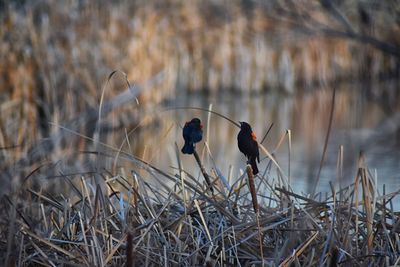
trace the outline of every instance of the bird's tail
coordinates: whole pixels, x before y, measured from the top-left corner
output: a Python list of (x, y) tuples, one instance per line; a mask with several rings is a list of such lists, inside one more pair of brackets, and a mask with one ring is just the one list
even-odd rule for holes
[(194, 152), (194, 147), (192, 143), (186, 142), (185, 143), (182, 149), (181, 150), (182, 153), (185, 154), (193, 154)]
[(255, 158), (251, 158), (249, 162), (252, 168), (254, 176), (255, 175), (259, 173), (259, 171), (256, 163), (256, 159)]

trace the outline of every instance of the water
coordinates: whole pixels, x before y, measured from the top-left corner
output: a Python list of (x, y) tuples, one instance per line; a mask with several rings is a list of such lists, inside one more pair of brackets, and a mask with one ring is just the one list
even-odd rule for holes
[[(248, 121), (252, 126), (260, 141), (271, 123), (275, 124), (263, 144), (271, 152), (275, 152), (276, 158), (286, 175), (290, 174), (292, 187), (299, 193), (310, 193), (315, 184), (327, 132), (332, 98), (332, 90), (319, 90), (292, 95), (274, 93), (250, 95), (246, 94), (225, 93), (216, 95), (179, 95), (165, 105), (165, 107), (180, 106), (208, 108), (212, 103), (212, 109), (236, 121)], [(354, 180), (357, 172), (358, 157), (361, 150), (365, 154), (367, 166), (377, 178), (379, 192), (382, 193), (382, 185), (386, 184), (386, 192), (393, 192), (400, 188), (400, 141), (398, 135), (391, 133), (380, 124), (388, 119), (381, 102), (369, 100), (361, 89), (352, 87), (354, 85), (344, 85), (337, 89), (332, 129), (328, 143), (326, 156), (317, 190), (323, 192), (330, 191), (329, 181), (337, 188), (351, 184)], [(149, 127), (139, 133), (146, 139), (143, 143), (142, 138), (132, 139), (133, 146), (140, 146), (139, 154), (156, 165), (171, 172), (176, 172), (177, 163), (175, 149), (176, 142), (179, 150), (183, 144), (181, 129), (184, 123), (194, 117), (200, 117), (205, 126), (204, 131), (204, 141), (207, 141), (214, 163), (207, 157), (205, 163), (208, 170), (216, 166), (226, 178), (232, 166), (233, 177), (237, 177), (240, 170), (245, 168), (245, 157), (238, 151), (236, 137), (239, 129), (229, 122), (212, 114), (209, 125), (207, 125), (207, 112), (177, 109), (172, 111), (165, 111), (158, 114), (159, 123), (156, 129)], [(184, 168), (191, 173), (198, 174), (198, 170), (193, 157), (180, 154)], [(337, 165), (340, 146), (343, 146), (343, 173), (340, 179)], [(290, 171), (289, 167), (289, 145), (287, 134), (279, 148), (275, 148), (288, 129), (291, 134)], [(196, 148), (202, 153), (206, 148), (202, 141)], [(260, 165), (262, 169), (266, 167), (267, 162), (265, 159)]]

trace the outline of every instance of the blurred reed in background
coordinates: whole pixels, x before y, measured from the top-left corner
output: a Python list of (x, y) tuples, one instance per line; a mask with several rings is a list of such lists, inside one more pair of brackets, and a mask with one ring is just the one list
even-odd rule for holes
[[(229, 264), (258, 264), (263, 257), (269, 263), (322, 265), (357, 262), (375, 265), (398, 264), (399, 217), (393, 205), (398, 205), (398, 175), (400, 135), (400, 3), (394, 0), (330, 1), (265, 0), (207, 1), (186, 0), (54, 1), (0, 0), (0, 206), (4, 215), (0, 217), (0, 262), (24, 264), (47, 264), (120, 265), (134, 256), (138, 263), (203, 265), (221, 260)], [(257, 186), (262, 229), (254, 223), (248, 192), (240, 169), (244, 164), (236, 145), (237, 128), (218, 118), (207, 121), (206, 113), (173, 108), (184, 104), (208, 109), (210, 103), (215, 103), (212, 109), (238, 120), (250, 121), (259, 137), (273, 121), (274, 128), (264, 144), (275, 156), (263, 159)], [(196, 174), (198, 166), (187, 164), (191, 159), (180, 156), (178, 147), (182, 132), (179, 126), (190, 117), (202, 117), (207, 124), (204, 140), (198, 147), (205, 165), (218, 189), (216, 194), (208, 195)], [(327, 149), (326, 167), (321, 175), (330, 188), (315, 195), (303, 195), (307, 188), (299, 183), (302, 177), (314, 188), (320, 179), (313, 179), (320, 161), (326, 130), (333, 120), (334, 125)], [(362, 152), (354, 168), (354, 153), (369, 146), (388, 148), (375, 157), (387, 170), (368, 169)], [(221, 253), (218, 247), (228, 245), (227, 254)], [(288, 173), (288, 183), (282, 184), (284, 172)], [(337, 89), (336, 102), (332, 96), (332, 88)]]
[[(400, 40), (398, 16), (399, 5), (391, 2), (380, 4), (354, 1), (338, 2), (335, 10), (324, 1), (302, 1), (298, 3), (289, 1), (270, 1), (266, 3), (250, 1), (64, 1), (39, 0), (39, 1), (2, 1), (0, 37), (0, 148), (0, 165), (2, 169), (25, 157), (35, 143), (58, 131), (58, 127), (52, 127), (48, 122), (58, 124), (73, 120), (89, 110), (96, 111), (99, 105), (101, 89), (111, 71), (117, 68), (126, 72), (130, 81), (139, 84), (144, 83), (159, 73), (163, 74), (162, 82), (143, 90), (138, 98), (143, 107), (173, 98), (179, 93), (198, 91), (212, 93), (223, 91), (240, 92), (255, 92), (276, 91), (290, 94), (313, 90), (323, 84), (343, 81), (362, 80), (373, 81), (399, 77), (399, 59), (393, 47), (398, 47)], [(145, 109), (135, 110), (131, 107), (119, 107), (104, 118), (110, 131), (123, 128), (132, 129), (145, 115)], [(106, 99), (110, 99), (125, 89), (123, 79), (115, 78), (105, 94)], [(78, 126), (75, 130), (92, 137), (97, 116)], [(393, 97), (391, 93), (370, 88), (368, 93), (380, 99), (385, 98), (397, 105), (398, 94)], [(58, 150), (58, 156), (67, 154), (65, 139), (50, 145)], [(69, 140), (68, 145), (84, 150), (87, 146), (86, 141), (76, 137), (75, 141)], [(360, 38), (352, 32), (373, 36), (383, 43)], [(345, 13), (347, 21), (342, 19), (340, 11)]]

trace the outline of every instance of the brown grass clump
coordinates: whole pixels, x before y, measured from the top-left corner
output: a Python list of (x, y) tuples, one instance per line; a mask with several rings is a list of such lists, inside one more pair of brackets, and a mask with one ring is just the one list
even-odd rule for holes
[[(43, 188), (31, 188), (28, 181), (13, 195), (5, 195), (1, 200), (3, 215), (0, 224), (1, 233), (0, 250), (2, 259), (9, 264), (15, 263), (21, 266), (41, 265), (54, 266), (66, 264), (76, 266), (147, 266), (151, 265), (174, 266), (233, 266), (254, 264), (267, 266), (312, 265), (371, 265), (376, 266), (395, 265), (398, 261), (399, 238), (399, 214), (393, 210), (392, 202), (399, 192), (380, 195), (375, 180), (366, 167), (362, 155), (354, 183), (347, 187), (339, 189), (333, 188), (330, 194), (313, 198), (293, 192), (275, 162), (270, 160), (261, 175), (254, 177), (258, 209), (253, 209), (254, 201), (246, 184), (246, 175), (228, 179), (215, 172), (209, 175), (215, 188), (212, 194), (206, 182), (199, 182), (197, 171), (174, 170), (169, 174), (146, 162), (124, 152), (120, 152), (118, 161), (128, 161), (136, 165), (138, 171), (122, 169), (113, 174), (108, 171), (62, 175), (58, 178), (65, 181), (71, 189), (68, 194), (51, 194)], [(95, 185), (92, 181), (96, 175), (102, 181)], [(115, 157), (112, 152), (108, 151), (105, 157)]]

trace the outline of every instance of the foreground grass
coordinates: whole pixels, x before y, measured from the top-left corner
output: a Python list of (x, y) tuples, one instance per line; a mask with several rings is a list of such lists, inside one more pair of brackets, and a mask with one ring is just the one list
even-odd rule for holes
[[(119, 158), (136, 164), (137, 171), (122, 169), (114, 175), (107, 171), (87, 174), (65, 175), (59, 178), (69, 184), (70, 190), (68, 194), (53, 194), (43, 189), (31, 187), (27, 181), (15, 195), (4, 195), (1, 201), (2, 208), (0, 252), (7, 265), (30, 266), (38, 265), (49, 266), (160, 266), (248, 266), (252, 264), (270, 266), (301, 266), (351, 265), (386, 266), (398, 264), (400, 244), (399, 235), (399, 214), (393, 210), (392, 200), (398, 193), (380, 195), (376, 186), (376, 182), (366, 168), (361, 157), (357, 174), (352, 185), (338, 190), (332, 185), (330, 194), (319, 194), (315, 198), (294, 193), (276, 162), (270, 160), (265, 169), (254, 179), (256, 192), (250, 192), (246, 172), (238, 177), (224, 177), (213, 169), (208, 175), (212, 181), (213, 193), (209, 188), (198, 170), (184, 171), (178, 156), (178, 167), (171, 173), (167, 173), (135, 157), (122, 153)], [(251, 198), (256, 195), (257, 201)]]

